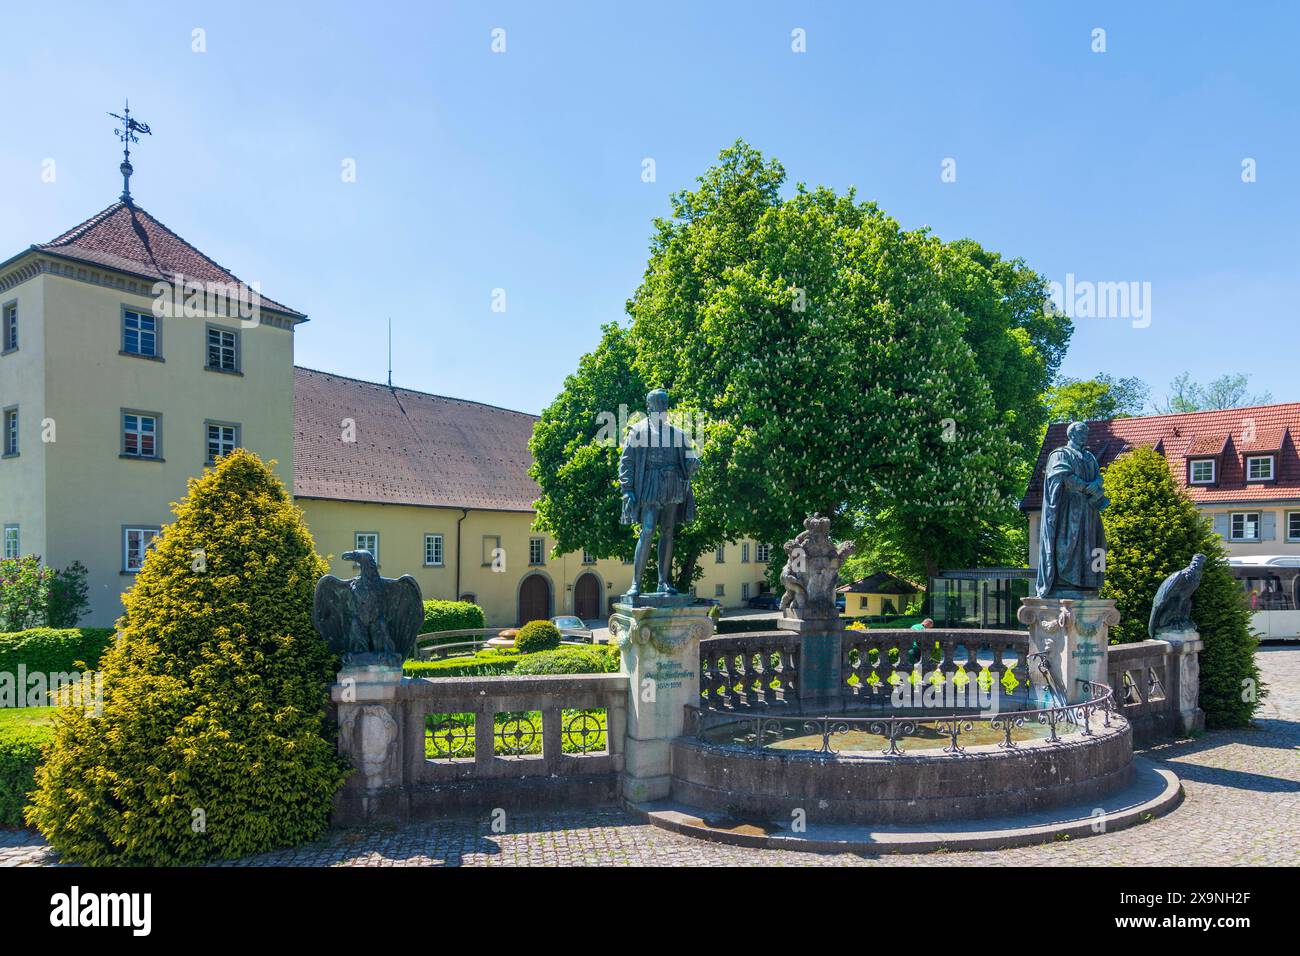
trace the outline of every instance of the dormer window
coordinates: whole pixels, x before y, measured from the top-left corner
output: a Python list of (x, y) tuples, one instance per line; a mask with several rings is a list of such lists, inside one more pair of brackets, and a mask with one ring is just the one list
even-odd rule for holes
[(1216, 480), (1216, 460), (1207, 458), (1191, 460), (1189, 466), (1189, 484), (1204, 485), (1213, 484)]
[(1248, 481), (1273, 481), (1275, 476), (1275, 460), (1273, 455), (1258, 455), (1246, 457), (1246, 475)]

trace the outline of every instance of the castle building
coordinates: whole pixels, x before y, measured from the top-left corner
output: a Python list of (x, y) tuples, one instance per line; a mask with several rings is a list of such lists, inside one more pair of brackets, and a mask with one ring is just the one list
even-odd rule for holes
[[(630, 585), (630, 564), (592, 555), (551, 556), (554, 541), (532, 529), (538, 488), (528, 475), (533, 415), (294, 367), (294, 338), (308, 317), (247, 285), (133, 202), (124, 188), (123, 199), (51, 241), (30, 246), (0, 264), (0, 504), (4, 557), (38, 553), (53, 568), (79, 561), (87, 566), (91, 608), (84, 623), (109, 626), (121, 612), (121, 599), (190, 477), (236, 446), (276, 461), (333, 573), (350, 577), (354, 569), (338, 556), (351, 549), (371, 550), (385, 575), (413, 574), (427, 598), (470, 599), (483, 607), (490, 627), (564, 614), (603, 618), (612, 598)], [(704, 558), (697, 594), (732, 608), (765, 589), (766, 546), (739, 540)]]

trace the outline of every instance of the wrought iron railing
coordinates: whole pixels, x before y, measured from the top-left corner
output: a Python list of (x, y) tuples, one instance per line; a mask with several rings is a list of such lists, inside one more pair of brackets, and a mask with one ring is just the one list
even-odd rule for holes
[[(1111, 689), (1103, 684), (1082, 682), (1087, 698), (1079, 703), (992, 713), (948, 713), (934, 716), (920, 715), (889, 717), (880, 715), (799, 717), (765, 714), (751, 715), (702, 710), (695, 713), (693, 732), (700, 738), (717, 744), (719, 735), (729, 738), (726, 745), (751, 750), (778, 750), (785, 754), (838, 755), (842, 752), (833, 745), (834, 738), (854, 731), (880, 737), (885, 742), (878, 752), (891, 756), (902, 756), (907, 752), (901, 743), (909, 737), (920, 738), (927, 727), (932, 731), (926, 737), (946, 740), (941, 752), (956, 757), (968, 753), (961, 737), (984, 727), (1002, 738), (995, 743), (1000, 750), (1017, 750), (1023, 743), (1015, 739), (1017, 729), (1036, 724), (1047, 730), (1040, 739), (1051, 745), (1064, 742), (1060, 729), (1066, 725), (1082, 736), (1095, 736), (1094, 722), (1102, 729), (1110, 729), (1114, 721), (1125, 719), (1116, 710)], [(775, 746), (792, 739), (810, 737), (820, 742), (801, 751)]]

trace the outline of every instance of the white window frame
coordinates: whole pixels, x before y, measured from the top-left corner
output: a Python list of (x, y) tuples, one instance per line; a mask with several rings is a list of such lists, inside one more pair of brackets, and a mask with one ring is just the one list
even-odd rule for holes
[(756, 547), (756, 560), (758, 563), (767, 564), (770, 559), (770, 551), (768, 545), (759, 543)]
[(3, 557), (7, 559), (21, 557), (21, 547), (20, 526), (14, 523), (4, 525), (3, 532)]
[[(354, 550), (363, 551), (368, 551), (374, 559), (377, 567), (380, 563), (380, 536), (378, 532), (368, 531), (355, 531), (354, 536)], [(374, 539), (371, 547), (369, 539)]]
[(528, 564), (533, 567), (545, 565), (545, 539), (542, 537), (530, 537), (529, 544)]
[[(227, 373), (241, 373), (241, 346), (239, 331), (220, 326), (208, 324), (205, 330), (204, 345), (205, 349), (204, 368), (208, 370)], [(214, 347), (218, 354), (218, 363), (213, 365), (212, 358)], [(228, 351), (230, 361), (229, 367), (223, 362)], [(224, 336), (230, 336), (230, 345), (225, 345)], [(218, 342), (215, 346), (212, 340), (215, 334), (218, 338)]]
[(8, 353), (17, 350), (19, 346), (18, 315), (18, 305), (16, 301), (11, 301), (0, 307), (0, 354)]
[[(150, 359), (158, 359), (162, 358), (161, 343), (161, 323), (158, 317), (150, 311), (123, 306), (121, 313), (121, 350), (122, 354)], [(136, 340), (138, 348), (134, 350), (128, 348), (128, 319), (132, 315), (136, 320)], [(152, 351), (143, 351), (145, 336), (152, 336)], [(141, 320), (147, 320), (152, 323), (152, 329), (145, 329)]]
[[(1275, 477), (1276, 468), (1275, 457), (1272, 455), (1253, 455), (1246, 457), (1246, 479), (1248, 482), (1255, 481), (1272, 481)], [(1268, 466), (1268, 474), (1265, 476), (1254, 476), (1250, 473), (1254, 463), (1267, 460)]]
[(3, 429), (3, 438), (2, 451), (3, 457), (14, 457), (20, 454), (19, 436), (20, 430), (19, 407), (15, 405), (4, 408), (0, 418), (0, 423)]
[[(205, 421), (204, 425), (205, 433), (205, 460), (208, 465), (214, 464), (218, 456), (228, 455), (241, 446), (241, 426), (237, 423), (213, 421)], [(218, 450), (217, 454), (213, 454), (213, 447), (214, 443), (212, 429), (225, 430), (230, 430), (231, 436), (228, 450), (220, 450), (228, 444), (220, 433), (217, 440)]]
[[(122, 409), (120, 413), (120, 457), (141, 460), (162, 460), (162, 415), (155, 413), (132, 409)], [(144, 454), (139, 451), (143, 446), (143, 437), (149, 433), (143, 428), (145, 419), (153, 420), (153, 450), (151, 454)], [(133, 453), (128, 450), (127, 435), (135, 435), (137, 452)], [(128, 426), (128, 418), (133, 418), (137, 421), (134, 430)]]
[(444, 538), (443, 534), (428, 533), (424, 534), (424, 567), (444, 567)]
[(742, 542), (741, 547), (741, 563), (750, 563), (750, 546), (748, 542)]
[(1300, 511), (1289, 511), (1287, 514), (1287, 541), (1300, 541)]
[[(1214, 484), (1217, 478), (1217, 460), (1210, 458), (1204, 458), (1200, 459), (1192, 459), (1189, 463), (1189, 484), (1200, 485), (1205, 485)], [(1207, 479), (1200, 479), (1196, 478), (1196, 469), (1198, 465), (1206, 465), (1207, 463), (1210, 467), (1210, 477)]]
[(747, 582), (741, 584), (741, 600), (748, 600), (751, 596), (751, 585)]
[[(1262, 512), (1234, 512), (1229, 514), (1229, 540), (1245, 542), (1262, 540)], [(1254, 534), (1248, 537), (1244, 533), (1250, 523), (1247, 519), (1253, 516)], [(1243, 534), (1239, 535), (1237, 531), (1238, 518), (1242, 519), (1241, 523)]]
[(717, 547), (715, 554), (715, 564), (721, 564), (725, 563), (725, 543)]
[[(147, 556), (148, 549), (153, 546), (161, 532), (160, 526), (154, 525), (131, 525), (122, 527), (122, 572), (129, 574), (139, 573)], [(131, 567), (132, 552), (131, 538), (132, 534), (140, 535), (139, 566)]]
[(582, 563), (585, 565), (591, 565), (595, 564), (597, 560), (594, 554), (587, 549), (584, 548), (582, 554)]
[(715, 586), (715, 598), (720, 598), (725, 597), (725, 583), (717, 583)]

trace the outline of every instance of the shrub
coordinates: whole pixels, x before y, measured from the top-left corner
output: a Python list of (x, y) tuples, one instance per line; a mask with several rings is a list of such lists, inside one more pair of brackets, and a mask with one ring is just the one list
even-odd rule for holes
[(26, 816), (67, 860), (93, 864), (183, 864), (244, 855), (312, 840), (326, 828), (334, 794), (348, 773), (326, 733), (323, 702), (335, 661), (310, 623), (314, 584), (327, 568), (281, 482), (257, 456), (239, 448), (189, 484), (187, 492), (124, 599), (126, 613), (119, 621), (120, 636), (103, 657), (104, 701), (100, 717), (63, 707), (56, 716), (54, 740), (36, 774), (37, 789)]
[(1205, 647), (1200, 655), (1200, 703), (1210, 727), (1236, 727), (1246, 725), (1265, 695), (1254, 656), (1258, 642), (1250, 630), (1249, 613), (1227, 563), (1227, 554), (1209, 519), (1202, 515), (1185, 491), (1175, 483), (1165, 458), (1150, 448), (1139, 448), (1118, 458), (1105, 471), (1104, 487), (1111, 505), (1101, 512), (1107, 540), (1105, 578), (1102, 596), (1114, 599), (1122, 619), (1110, 635), (1118, 644), (1145, 640), (1152, 605), (1157, 588), (1170, 573), (1185, 568), (1197, 551), (1208, 556), (1200, 586), (1193, 596), (1193, 618)]
[(511, 673), (523, 658), (516, 653), (506, 653), (490, 650), (484, 650), (472, 656), (456, 657), (432, 661), (407, 661), (403, 667), (404, 676), (437, 678), (479, 676), (504, 676)]
[(525, 654), (554, 649), (559, 647), (561, 642), (561, 634), (559, 630), (552, 622), (544, 620), (528, 622), (519, 630), (515, 640), (515, 646), (520, 652)]
[(112, 641), (115, 631), (110, 628), (34, 628), (12, 633), (0, 633), (0, 673), (17, 673), (18, 665), (24, 664), (28, 672), (54, 673), (97, 669), (103, 653)]
[(514, 676), (597, 673), (616, 673), (621, 665), (618, 647), (605, 645), (567, 647), (530, 654), (523, 658), (513, 670)]
[(85, 567), (78, 561), (59, 572), (45, 566), (38, 555), (28, 555), (15, 558), (0, 559), (0, 630), (17, 631), (41, 626), (60, 627), (74, 627), (88, 607)]
[(19, 827), (23, 821), (22, 811), (28, 795), (33, 790), (35, 770), (40, 760), (42, 748), (51, 741), (53, 733), (45, 713), (48, 708), (28, 708), (0, 710), (0, 827)]
[(480, 629), (485, 628), (485, 617), (482, 608), (470, 602), (462, 601), (426, 600), (424, 604), (424, 622), (420, 634), (457, 630)]

